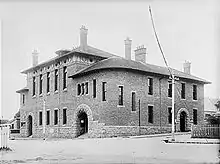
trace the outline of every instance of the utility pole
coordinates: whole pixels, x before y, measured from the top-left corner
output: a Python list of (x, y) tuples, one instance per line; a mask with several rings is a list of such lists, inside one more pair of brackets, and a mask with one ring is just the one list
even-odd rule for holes
[(162, 48), (160, 44), (159, 39), (157, 35), (156, 30), (154, 25), (153, 16), (151, 11), (151, 7), (149, 5), (149, 10), (151, 18), (153, 28), (156, 39), (161, 52), (163, 58), (166, 66), (172, 79), (172, 133), (171, 131), (172, 135), (172, 139), (174, 142), (175, 138), (174, 134), (175, 132), (175, 123), (174, 110), (175, 96), (174, 98), (175, 92), (175, 77), (173, 72), (168, 65), (167, 61), (163, 52)]

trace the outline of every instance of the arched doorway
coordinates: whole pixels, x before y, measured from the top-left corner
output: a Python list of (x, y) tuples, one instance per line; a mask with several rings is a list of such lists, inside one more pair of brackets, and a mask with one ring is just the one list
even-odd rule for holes
[(86, 113), (87, 112), (82, 111), (80, 112), (79, 112), (77, 120), (78, 124), (78, 128), (79, 134), (80, 135), (84, 134), (88, 132), (88, 117)]
[(33, 134), (32, 130), (33, 124), (33, 120), (31, 115), (29, 115), (28, 117), (28, 121), (27, 124), (28, 122), (27, 127), (27, 131), (28, 129), (27, 135), (28, 137), (32, 135)]
[(180, 130), (181, 132), (185, 132), (186, 130), (187, 116), (186, 112), (184, 111), (183, 110), (180, 114)]

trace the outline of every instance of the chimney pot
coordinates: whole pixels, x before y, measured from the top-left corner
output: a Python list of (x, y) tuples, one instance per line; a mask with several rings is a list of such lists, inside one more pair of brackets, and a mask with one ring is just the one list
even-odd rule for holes
[(125, 57), (127, 60), (131, 60), (131, 47), (132, 41), (128, 36), (125, 41), (124, 39), (125, 45)]
[(187, 61), (186, 60), (183, 64), (184, 73), (191, 74), (191, 62)]
[(38, 65), (38, 55), (39, 53), (35, 48), (32, 52), (32, 65), (34, 66)]
[(135, 54), (135, 61), (137, 61), (141, 62), (146, 63), (146, 47), (145, 49), (144, 45), (140, 45), (142, 46), (137, 46), (136, 50), (134, 50)]
[(88, 29), (86, 29), (86, 28), (83, 24), (82, 27), (80, 29), (80, 48), (85, 51), (86, 51), (87, 47), (87, 39)]

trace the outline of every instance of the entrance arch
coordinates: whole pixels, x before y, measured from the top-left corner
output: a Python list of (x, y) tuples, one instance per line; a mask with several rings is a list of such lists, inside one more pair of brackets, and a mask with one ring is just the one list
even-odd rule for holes
[(86, 133), (89, 133), (90, 129), (90, 123), (93, 121), (92, 112), (89, 106), (85, 104), (82, 104), (78, 106), (74, 113), (74, 123), (75, 125), (73, 126), (77, 129), (75, 129), (76, 136), (79, 136)]
[(31, 115), (28, 116), (27, 129), (27, 135), (28, 137), (32, 135), (33, 133), (33, 119)]
[(190, 124), (189, 113), (187, 109), (183, 108), (182, 108), (178, 111), (177, 118), (177, 130), (183, 132), (185, 132), (190, 130)]

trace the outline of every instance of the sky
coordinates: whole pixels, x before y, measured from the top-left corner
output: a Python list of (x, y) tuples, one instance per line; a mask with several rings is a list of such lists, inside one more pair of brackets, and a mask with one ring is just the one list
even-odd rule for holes
[(32, 66), (32, 58), (31, 54), (34, 49), (39, 50), (39, 63), (56, 56), (55, 51), (64, 48), (71, 48), (79, 45), (79, 29), (84, 24), (88, 30), (88, 44), (95, 47), (115, 54), (119, 56), (124, 56), (124, 40), (128, 37), (132, 39), (132, 50), (141, 45), (145, 45), (147, 49), (147, 54), (146, 61), (152, 64), (165, 66), (164, 62), (156, 41), (153, 30), (148, 8), (150, 4), (152, 10), (156, 29), (164, 52), (170, 67), (183, 71), (183, 64), (185, 60), (192, 62), (190, 73), (213, 83), (205, 86), (205, 96), (214, 97), (220, 97), (220, 87), (217, 85), (220, 81), (218, 74), (219, 66), (219, 48), (220, 39), (219, 34), (220, 28), (219, 9), (216, 7), (219, 6), (218, 0), (198, 0), (176, 1), (172, 0), (126, 1), (91, 1), (60, 1), (56, 0), (38, 1), (9, 1), (0, 1), (1, 39), (1, 105), (1, 113), (3, 117), (8, 119), (12, 118), (19, 109), (19, 94), (15, 91), (26, 86), (26, 76), (20, 72)]

